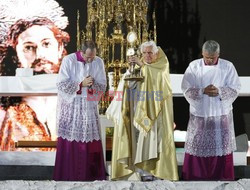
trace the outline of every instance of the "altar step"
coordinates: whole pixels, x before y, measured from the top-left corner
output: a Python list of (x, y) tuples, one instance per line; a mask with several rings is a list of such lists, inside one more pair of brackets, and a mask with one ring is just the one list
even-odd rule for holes
[[(55, 152), (6, 152), (2, 151), (0, 154), (0, 180), (52, 180), (53, 172), (55, 157)], [(236, 179), (250, 178), (250, 165), (246, 165), (246, 160), (245, 162), (244, 155), (246, 159), (246, 153), (236, 152), (234, 154), (235, 175)], [(182, 167), (184, 155), (183, 149), (177, 149), (177, 157), (179, 176), (181, 176)], [(111, 172), (111, 151), (107, 151), (106, 158), (107, 158), (106, 163), (107, 172), (110, 174)], [(248, 161), (249, 163), (249, 156)]]
[(247, 156), (247, 165), (250, 165), (250, 156)]
[[(52, 180), (54, 166), (39, 166), (29, 165), (31, 166), (23, 165), (0, 165), (0, 180)], [(236, 166), (234, 167), (235, 171), (235, 180), (247, 178), (250, 178), (250, 166)], [(178, 171), (180, 178), (180, 180), (182, 180), (181, 176), (182, 166), (178, 166)]]

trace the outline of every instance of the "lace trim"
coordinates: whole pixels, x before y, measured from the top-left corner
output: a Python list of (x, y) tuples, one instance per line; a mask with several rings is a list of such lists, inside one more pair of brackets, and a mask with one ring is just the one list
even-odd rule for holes
[(95, 82), (92, 87), (94, 91), (94, 93), (100, 95), (100, 94), (104, 94), (106, 89), (106, 84), (102, 84), (98, 83)]
[(222, 87), (220, 88), (221, 94), (221, 100), (224, 100), (222, 101), (226, 100), (230, 101), (234, 101), (238, 95), (238, 92), (235, 90), (231, 88), (227, 87)]
[(229, 154), (236, 150), (235, 133), (234, 135), (233, 117), (232, 112), (230, 112), (229, 115), (225, 115), (218, 117), (211, 117), (205, 118), (201, 117), (197, 117), (191, 114), (188, 126), (186, 141), (185, 146), (185, 151), (190, 154), (201, 157), (220, 156)]
[(58, 94), (67, 101), (70, 102), (72, 102), (74, 97), (76, 96), (76, 93), (79, 89), (79, 83), (75, 81), (66, 80), (66, 81), (59, 82), (56, 84), (58, 89)]
[(67, 94), (72, 95), (74, 95), (78, 89), (79, 87), (79, 83), (75, 81), (66, 80), (66, 81), (56, 83), (56, 84), (58, 91), (60, 91)]
[(189, 88), (184, 94), (185, 97), (188, 102), (195, 107), (197, 107), (201, 108), (202, 104), (201, 103), (203, 99), (203, 95), (201, 95), (201, 89), (197, 88)]
[(190, 88), (185, 92), (187, 93), (185, 93), (187, 98), (194, 100), (200, 100), (201, 98), (200, 93), (200, 89), (194, 88)]
[(106, 84), (94, 83), (92, 87), (93, 88), (88, 89), (87, 94), (87, 100), (90, 101), (94, 101), (99, 102), (105, 92), (106, 86)]
[(79, 141), (84, 142), (90, 142), (94, 140), (100, 140), (100, 129), (99, 116), (97, 107), (95, 103), (91, 101), (87, 101), (86, 97), (76, 97), (78, 98), (74, 98), (73, 102), (69, 103), (65, 101), (59, 99), (58, 106), (57, 124), (58, 130), (58, 136), (59, 136), (70, 141), (76, 140), (78, 143)]

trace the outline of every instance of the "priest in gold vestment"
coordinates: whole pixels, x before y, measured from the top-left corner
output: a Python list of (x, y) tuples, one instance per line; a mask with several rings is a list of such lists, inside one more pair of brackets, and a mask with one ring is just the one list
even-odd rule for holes
[[(106, 113), (108, 118), (113, 120), (115, 124), (113, 142), (112, 154), (111, 179), (116, 180), (122, 179), (139, 180), (146, 176), (151, 176), (155, 178), (170, 180), (178, 180), (178, 173), (176, 155), (173, 131), (174, 126), (173, 115), (172, 90), (170, 84), (169, 65), (167, 57), (161, 49), (152, 41), (142, 43), (140, 49), (142, 56), (141, 60), (136, 56), (130, 56), (129, 61), (137, 64), (137, 68), (141, 69), (144, 80), (135, 82), (127, 81), (124, 80), (125, 76), (129, 74), (129, 70), (124, 74), (119, 84), (116, 95), (108, 108)], [(122, 93), (122, 98), (119, 97)]]

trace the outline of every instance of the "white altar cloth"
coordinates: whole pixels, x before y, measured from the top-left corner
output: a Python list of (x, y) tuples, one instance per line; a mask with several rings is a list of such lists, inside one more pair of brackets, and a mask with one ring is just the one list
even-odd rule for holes
[(48, 95), (55, 95), (57, 94), (56, 83), (57, 78), (57, 74), (44, 74), (42, 75), (37, 75), (29, 77), (25, 77), (5, 76), (1, 76), (0, 79), (0, 95), (3, 96), (13, 96), (32, 95), (41, 95), (39, 96)]
[[(56, 83), (57, 78), (57, 74), (44, 74), (42, 75), (37, 75), (29, 77), (2, 76), (0, 78), (0, 96), (12, 96), (33, 95), (55, 95), (57, 94)], [(179, 96), (183, 96), (183, 94), (181, 88), (181, 83), (183, 76), (183, 74), (170, 74), (171, 84), (172, 86), (173, 96), (177, 97)], [(239, 96), (250, 96), (250, 76), (241, 76), (240, 79), (242, 86)]]

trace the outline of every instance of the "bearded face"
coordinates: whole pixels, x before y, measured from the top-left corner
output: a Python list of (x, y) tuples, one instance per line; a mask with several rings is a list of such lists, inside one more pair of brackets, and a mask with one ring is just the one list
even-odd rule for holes
[(31, 66), (34, 70), (34, 72), (40, 74), (45, 74), (43, 73), (49, 74), (58, 73), (59, 71), (60, 65), (56, 63), (51, 62), (45, 59), (36, 59), (32, 64), (32, 66)]
[(46, 26), (34, 25), (23, 32), (18, 36), (16, 48), (18, 59), (22, 68), (34, 68), (35, 73), (58, 73), (60, 65), (60, 61), (62, 57), (63, 47), (59, 44), (52, 31)]

